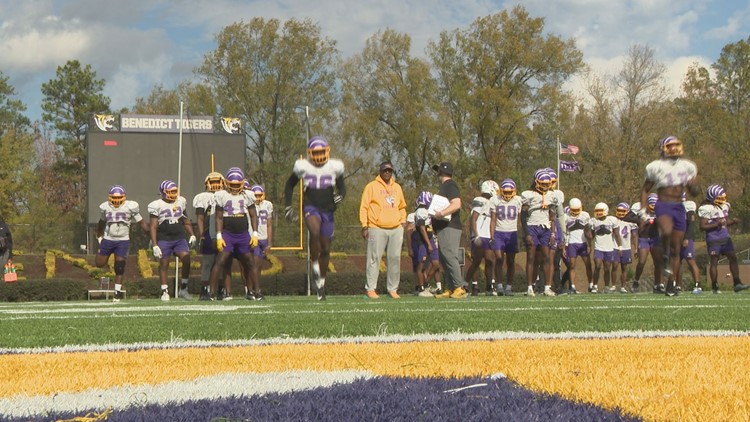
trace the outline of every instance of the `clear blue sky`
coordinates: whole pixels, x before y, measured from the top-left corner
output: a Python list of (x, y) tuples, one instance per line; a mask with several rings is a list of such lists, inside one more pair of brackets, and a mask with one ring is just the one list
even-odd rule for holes
[(204, 54), (215, 47), (214, 36), (227, 24), (256, 17), (286, 19), (309, 18), (320, 24), (324, 34), (335, 40), (345, 57), (359, 52), (367, 39), (379, 30), (391, 28), (412, 36), (414, 55), (422, 56), (427, 42), (436, 38), (440, 31), (467, 27), (476, 18), (521, 4), (534, 16), (544, 17), (546, 31), (568, 38), (574, 38), (586, 61), (600, 74), (615, 73), (629, 47), (636, 43), (651, 46), (667, 69), (669, 84), (676, 88), (689, 65), (695, 62), (708, 66), (717, 59), (723, 46), (745, 39), (750, 35), (750, 1), (710, 0), (535, 0), (511, 2), (482, 0), (372, 0), (368, 2), (321, 0), (315, 2), (296, 0), (211, 0), (126, 0), (0, 0), (0, 69), (29, 109), (27, 114), (33, 120), (40, 118), (41, 84), (55, 77), (55, 68), (74, 58), (92, 66), (99, 76), (107, 81), (105, 93), (112, 99), (112, 108), (131, 107), (138, 96), (146, 96), (155, 84), (162, 83), (167, 89), (192, 76), (192, 71), (201, 61)]

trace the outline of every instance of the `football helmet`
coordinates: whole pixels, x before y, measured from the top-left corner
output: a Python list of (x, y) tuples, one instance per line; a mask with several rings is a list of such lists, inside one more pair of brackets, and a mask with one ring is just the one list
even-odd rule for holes
[(109, 189), (108, 194), (108, 201), (112, 207), (116, 208), (120, 206), (125, 202), (126, 198), (126, 193), (124, 188), (120, 185), (114, 185)]
[(558, 178), (557, 174), (553, 169), (549, 168), (545, 168), (550, 177), (550, 189), (553, 190), (557, 188), (557, 184)]
[(534, 177), (535, 189), (540, 193), (544, 193), (550, 190), (551, 186), (551, 178), (549, 173), (544, 169), (540, 169), (535, 172)]
[(501, 197), (507, 201), (511, 200), (515, 196), (517, 192), (517, 187), (515, 182), (511, 179), (506, 179), (501, 182), (500, 193)]
[(224, 177), (221, 173), (217, 172), (210, 172), (206, 177), (204, 182), (206, 190), (210, 192), (215, 192), (224, 189), (225, 181)]
[(630, 211), (630, 207), (628, 203), (622, 202), (617, 204), (616, 211), (616, 217), (620, 218), (624, 218), (628, 213)]
[(674, 136), (668, 136), (668, 137), (661, 139), (659, 143), (659, 147), (662, 157), (669, 158), (675, 158), (679, 157), (683, 155), (683, 144), (681, 140)]
[(253, 192), (255, 201), (256, 204), (260, 204), (264, 199), (265, 201), (265, 193), (264, 188), (260, 185), (257, 184), (250, 187), (249, 190)]
[(609, 209), (608, 208), (607, 204), (600, 202), (601, 203), (597, 203), (594, 209), (594, 213), (595, 217), (600, 219), (605, 218), (608, 214)]
[(330, 155), (330, 147), (326, 139), (321, 136), (314, 136), (307, 142), (307, 148), (308, 160), (316, 166), (322, 166), (327, 163)]
[(159, 191), (161, 196), (164, 201), (169, 202), (173, 202), (177, 199), (178, 195), (178, 188), (175, 182), (168, 180), (164, 180), (160, 185)]
[(658, 195), (654, 193), (652, 193), (648, 195), (647, 200), (647, 208), (649, 213), (654, 213), (655, 211), (655, 206), (658, 200)]
[(229, 193), (234, 194), (238, 194), (242, 192), (244, 188), (245, 181), (244, 172), (240, 168), (236, 167), (231, 167), (227, 172), (225, 177), (226, 181), (226, 189)]
[(715, 205), (720, 207), (726, 203), (727, 197), (725, 189), (719, 185), (715, 184), (708, 187), (706, 193), (706, 199)]
[(578, 217), (582, 211), (582, 202), (577, 198), (571, 198), (569, 202), (569, 210), (570, 210), (569, 214), (573, 217)]
[(423, 206), (428, 208), (432, 200), (433, 194), (429, 192), (425, 191), (421, 191), (416, 200), (416, 206), (418, 207)]
[(485, 180), (481, 185), (481, 193), (484, 194), (488, 194), (492, 196), (494, 196), (498, 194), (499, 187), (498, 185), (495, 181), (491, 180)]

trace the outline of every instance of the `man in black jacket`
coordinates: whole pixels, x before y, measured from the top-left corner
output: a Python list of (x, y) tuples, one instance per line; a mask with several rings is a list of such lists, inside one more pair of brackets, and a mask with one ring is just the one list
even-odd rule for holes
[(0, 262), (4, 262), (4, 265), (12, 264), (13, 254), (13, 246), (12, 235), (9, 227), (4, 221), (0, 219)]

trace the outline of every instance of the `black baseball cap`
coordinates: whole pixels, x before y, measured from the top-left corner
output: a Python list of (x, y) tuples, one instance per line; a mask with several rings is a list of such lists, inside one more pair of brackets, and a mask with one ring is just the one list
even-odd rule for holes
[(379, 171), (381, 172), (387, 169), (394, 170), (392, 163), (389, 161), (385, 161), (380, 164), (380, 166)]
[(444, 174), (450, 176), (454, 175), (453, 174), (453, 168), (451, 163), (449, 162), (442, 162), (439, 164), (434, 165), (433, 164), (432, 169), (440, 174)]

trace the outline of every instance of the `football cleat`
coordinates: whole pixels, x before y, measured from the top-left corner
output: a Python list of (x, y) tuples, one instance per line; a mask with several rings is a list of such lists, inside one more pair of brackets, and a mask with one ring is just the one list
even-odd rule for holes
[(533, 286), (528, 286), (526, 294), (526, 296), (530, 297), (534, 297), (535, 296), (535, 292), (534, 291)]
[(555, 292), (552, 290), (550, 286), (545, 286), (545, 288), (543, 294), (544, 296), (548, 296), (553, 297), (551, 296), (556, 296)]
[(192, 300), (192, 295), (188, 292), (187, 288), (183, 288), (179, 290), (178, 297), (179, 297), (186, 300)]
[(750, 285), (746, 285), (741, 283), (734, 285), (734, 292), (739, 292), (747, 289), (750, 288)]
[(513, 296), (512, 286), (509, 284), (505, 286), (504, 292), (504, 296)]
[(123, 298), (124, 295), (123, 295), (122, 291), (116, 290), (114, 293), (113, 299), (113, 303), (115, 303), (120, 302)]
[(255, 293), (252, 291), (248, 291), (245, 296), (246, 300), (255, 300)]
[(699, 287), (697, 286), (693, 289), (692, 294), (700, 294), (702, 293), (702, 289)]
[(160, 299), (163, 301), (168, 301), (170, 300), (170, 296), (168, 292), (168, 290), (162, 290), (162, 295), (161, 293)]
[(263, 294), (259, 291), (254, 293), (254, 300), (258, 301), (262, 301), (266, 299), (265, 298)]
[(213, 300), (207, 288), (204, 287), (201, 292), (199, 299), (201, 301), (209, 301)]

